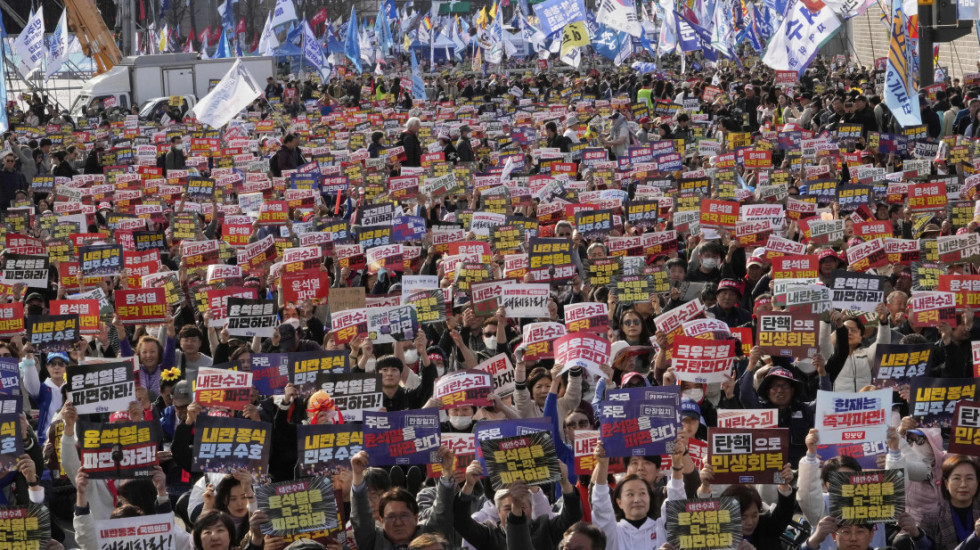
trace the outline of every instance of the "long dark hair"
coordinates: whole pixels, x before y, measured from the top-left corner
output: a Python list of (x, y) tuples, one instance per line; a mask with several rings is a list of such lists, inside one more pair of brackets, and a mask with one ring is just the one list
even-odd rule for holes
[(628, 482), (637, 481), (641, 482), (646, 488), (648, 492), (650, 504), (647, 514), (650, 519), (657, 519), (660, 514), (660, 504), (652, 486), (644, 479), (637, 474), (629, 474), (622, 479), (617, 485), (613, 495), (613, 503), (617, 521), (625, 518), (625, 514), (618, 504), (618, 500), (620, 500), (623, 489)]

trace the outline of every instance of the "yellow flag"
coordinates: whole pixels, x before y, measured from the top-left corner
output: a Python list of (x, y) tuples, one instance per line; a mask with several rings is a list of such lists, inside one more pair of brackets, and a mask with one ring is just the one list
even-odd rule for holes
[(403, 48), (406, 52), (410, 49), (411, 45), (411, 41), (407, 33), (404, 35)]
[(477, 72), (482, 71), (482, 48), (477, 48), (477, 52), (473, 59), (472, 66), (472, 71)]
[(480, 10), (476, 19), (476, 24), (482, 28), (486, 26), (487, 22), (487, 17), (486, 8), (484, 5)]
[(575, 48), (591, 44), (590, 38), (584, 21), (579, 21), (573, 23), (567, 24), (564, 29), (561, 45), (560, 54), (563, 57), (570, 51)]
[(490, 19), (492, 20), (496, 17), (498, 6), (496, 2), (495, 2), (491, 8), (490, 13)]

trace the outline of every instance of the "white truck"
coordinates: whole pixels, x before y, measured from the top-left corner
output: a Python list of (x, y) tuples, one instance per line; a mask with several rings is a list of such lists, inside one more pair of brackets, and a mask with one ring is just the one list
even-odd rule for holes
[[(114, 106), (128, 112), (134, 105), (138, 106), (141, 116), (147, 117), (158, 110), (174, 96), (182, 96), (185, 110), (189, 110), (230, 70), (237, 58), (200, 60), (196, 53), (175, 53), (169, 54), (134, 56), (127, 57), (110, 70), (87, 81), (69, 111), (76, 121)], [(275, 57), (241, 57), (241, 61), (260, 85), (276, 74)]]

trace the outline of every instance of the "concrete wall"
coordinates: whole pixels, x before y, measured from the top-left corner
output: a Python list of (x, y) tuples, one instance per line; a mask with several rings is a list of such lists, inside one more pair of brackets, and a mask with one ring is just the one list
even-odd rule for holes
[[(828, 47), (839, 47), (843, 43), (854, 60), (865, 66), (873, 66), (874, 58), (887, 56), (890, 37), (888, 29), (880, 22), (881, 12), (877, 5), (872, 5), (865, 14), (854, 18), (847, 22), (844, 29), (834, 37)], [(975, 27), (971, 33), (953, 42), (940, 44), (940, 66), (946, 67), (951, 77), (961, 78), (964, 73), (977, 72), (977, 62), (980, 57), (980, 46)]]

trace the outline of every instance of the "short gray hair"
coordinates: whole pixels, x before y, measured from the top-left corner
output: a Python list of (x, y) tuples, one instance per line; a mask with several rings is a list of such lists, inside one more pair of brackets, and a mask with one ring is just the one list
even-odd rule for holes
[(510, 490), (506, 488), (500, 489), (495, 492), (494, 499), (495, 506), (499, 509), (503, 500), (510, 497)]
[(417, 117), (411, 117), (406, 121), (405, 126), (407, 130), (412, 128), (413, 126), (417, 125), (421, 126), (421, 120)]

